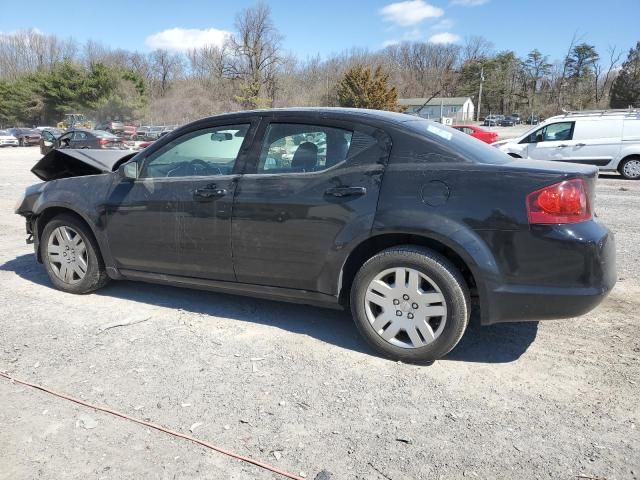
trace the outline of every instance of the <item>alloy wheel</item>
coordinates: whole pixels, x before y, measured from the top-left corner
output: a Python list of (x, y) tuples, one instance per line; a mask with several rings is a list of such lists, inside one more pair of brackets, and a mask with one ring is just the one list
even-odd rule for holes
[(367, 289), (365, 300), (365, 310), (367, 318), (376, 333), (387, 342), (395, 346), (409, 349), (423, 347), (435, 341), (441, 334), (445, 326), (447, 314), (447, 303), (438, 285), (430, 278), (416, 269), (401, 267), (382, 271), (371, 281)]
[(48, 240), (47, 251), (48, 261), (51, 269), (58, 278), (64, 282), (70, 284), (75, 284), (81, 281), (85, 277), (88, 267), (88, 256), (85, 242), (78, 232), (69, 226), (61, 226), (52, 231)]

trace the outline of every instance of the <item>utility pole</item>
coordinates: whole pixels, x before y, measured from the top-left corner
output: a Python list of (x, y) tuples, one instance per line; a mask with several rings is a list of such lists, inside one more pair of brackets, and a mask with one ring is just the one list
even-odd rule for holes
[(482, 94), (484, 78), (484, 69), (483, 64), (481, 67), (480, 82), (478, 100), (478, 104), (476, 121), (480, 121), (481, 102), (482, 98)]

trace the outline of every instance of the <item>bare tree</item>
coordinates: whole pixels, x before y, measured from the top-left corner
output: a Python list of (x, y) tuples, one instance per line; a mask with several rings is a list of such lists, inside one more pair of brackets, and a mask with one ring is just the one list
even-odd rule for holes
[[(616, 46), (609, 46), (607, 53), (608, 53), (608, 63), (606, 67), (602, 64), (598, 63), (594, 64), (594, 76), (595, 84), (594, 88), (595, 94), (595, 103), (598, 107), (601, 104), (608, 104), (608, 97), (615, 78), (614, 72), (619, 65), (623, 53), (622, 51), (618, 51)], [(602, 101), (606, 99), (606, 102)]]
[[(225, 72), (228, 77), (242, 81), (241, 94), (238, 98), (244, 106), (251, 107), (261, 106), (265, 103), (272, 103), (276, 88), (275, 82), (277, 77), (275, 73), (282, 60), (280, 52), (282, 37), (272, 22), (270, 8), (262, 2), (243, 10), (237, 15), (235, 25), (237, 34), (230, 38), (229, 44), (232, 54), (228, 63), (225, 68)], [(266, 102), (260, 98), (263, 94), (268, 96)]]
[(152, 78), (161, 97), (166, 94), (172, 81), (180, 77), (183, 69), (183, 60), (178, 54), (174, 54), (162, 49), (158, 49), (151, 52), (151, 70), (153, 74)]
[(461, 49), (461, 57), (462, 63), (484, 59), (492, 55), (494, 47), (492, 42), (481, 36), (473, 35), (466, 37), (463, 45)]

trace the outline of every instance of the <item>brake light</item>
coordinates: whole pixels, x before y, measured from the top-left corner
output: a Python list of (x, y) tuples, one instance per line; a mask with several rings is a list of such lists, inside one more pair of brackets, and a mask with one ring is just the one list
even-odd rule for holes
[(529, 223), (534, 224), (550, 224), (573, 223), (589, 220), (592, 216), (586, 186), (583, 179), (576, 178), (545, 187), (529, 194), (526, 200)]
[(100, 138), (97, 141), (97, 143), (100, 145), (105, 145), (111, 142), (108, 139)]

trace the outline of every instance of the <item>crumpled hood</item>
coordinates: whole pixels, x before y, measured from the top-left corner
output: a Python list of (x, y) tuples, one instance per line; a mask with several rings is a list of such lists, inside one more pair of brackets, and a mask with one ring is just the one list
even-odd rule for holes
[(70, 149), (59, 150), (55, 149), (49, 152), (39, 161), (35, 165), (30, 171), (43, 181), (48, 181), (63, 178), (90, 175), (94, 175), (111, 172), (117, 169), (120, 165), (134, 156), (138, 153), (125, 150)]

